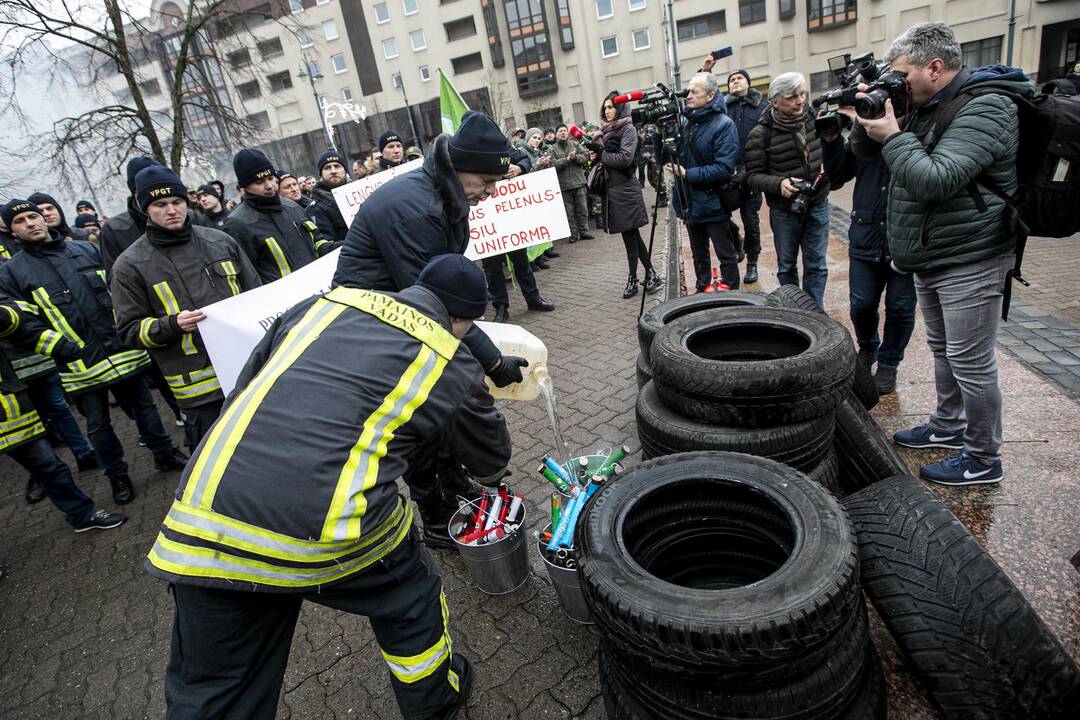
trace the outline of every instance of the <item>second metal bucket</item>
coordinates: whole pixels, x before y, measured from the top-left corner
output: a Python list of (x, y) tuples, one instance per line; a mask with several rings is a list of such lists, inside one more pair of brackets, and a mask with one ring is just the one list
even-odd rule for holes
[[(501, 539), (489, 544), (472, 546), (463, 544), (452, 538), (474, 582), (481, 591), (489, 595), (502, 595), (517, 591), (526, 581), (529, 574), (529, 564), (524, 530), (526, 515), (524, 504), (521, 509), (521, 520), (518, 530)], [(460, 510), (452, 518), (449, 526), (453, 527), (468, 518), (469, 514), (467, 506), (464, 511)]]
[[(565, 568), (554, 564), (549, 561), (542, 549), (542, 544), (538, 539), (537, 544), (537, 550), (545, 566), (565, 614), (573, 621), (582, 624), (594, 624), (591, 613), (585, 601), (584, 594), (580, 584), (578, 570), (574, 568)], [(550, 525), (545, 528), (545, 532), (550, 529)]]

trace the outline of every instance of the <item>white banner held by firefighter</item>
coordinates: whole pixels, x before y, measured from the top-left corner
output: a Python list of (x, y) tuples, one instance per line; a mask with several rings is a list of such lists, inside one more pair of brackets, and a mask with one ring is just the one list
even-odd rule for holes
[(465, 257), (474, 260), (503, 254), (515, 250), (567, 237), (571, 234), (555, 168), (551, 168), (496, 183), (496, 193), (471, 209), (469, 217), (470, 238)]
[(350, 225), (361, 204), (376, 190), (390, 180), (403, 174), (422, 168), (424, 160), (421, 158), (377, 173), (333, 189), (333, 195), (346, 225)]
[(206, 347), (223, 391), (227, 395), (231, 392), (244, 365), (275, 319), (295, 305), (312, 296), (329, 292), (340, 251), (335, 251), (276, 281), (201, 308), (207, 317), (198, 324), (199, 332)]

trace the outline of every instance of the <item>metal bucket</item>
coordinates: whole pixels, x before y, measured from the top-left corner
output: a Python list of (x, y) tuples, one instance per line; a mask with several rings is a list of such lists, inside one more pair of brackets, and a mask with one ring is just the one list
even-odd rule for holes
[[(527, 509), (522, 505), (519, 529), (501, 539), (489, 544), (472, 546), (459, 543), (455, 537), (451, 536), (474, 582), (481, 591), (489, 595), (502, 595), (514, 592), (524, 585), (529, 576), (529, 565), (524, 529)], [(463, 510), (459, 510), (450, 521), (449, 528), (470, 518), (471, 510), (467, 505)]]
[[(537, 540), (537, 550), (543, 561), (565, 614), (574, 622), (582, 624), (594, 624), (590, 611), (586, 603), (579, 579), (578, 570), (561, 567), (550, 562), (542, 549), (542, 542)], [(547, 532), (550, 528), (550, 524), (542, 531)]]

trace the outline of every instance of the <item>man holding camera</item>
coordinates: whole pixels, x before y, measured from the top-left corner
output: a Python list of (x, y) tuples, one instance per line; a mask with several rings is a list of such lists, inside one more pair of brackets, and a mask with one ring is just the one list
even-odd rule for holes
[[(1016, 162), (1019, 128), (1016, 105), (1007, 97), (994, 93), (964, 99), (965, 92), (976, 88), (998, 88), (1030, 96), (1035, 86), (1021, 71), (998, 65), (972, 70), (962, 67), (962, 52), (952, 30), (942, 22), (915, 24), (893, 42), (886, 57), (893, 70), (906, 73), (912, 107), (901, 129), (889, 100), (880, 119), (858, 119), (870, 137), (883, 144), (882, 156), (889, 167), (888, 236), (894, 264), (901, 270), (912, 272), (934, 360), (937, 406), (927, 424), (895, 434), (896, 443), (915, 448), (941, 447), (960, 451), (920, 470), (924, 479), (953, 486), (996, 483), (1004, 477), (999, 453), (1002, 442), (1001, 397), (996, 368), (995, 342), (1006, 274), (1013, 265), (1017, 238), (1007, 221), (1010, 208), (994, 190), (1012, 195), (1017, 189)], [(957, 96), (966, 101), (942, 132), (936, 126), (941, 116), (956, 109)]]
[(713, 188), (731, 179), (739, 153), (738, 131), (726, 112), (723, 96), (719, 94), (717, 77), (708, 71), (696, 75), (689, 81), (685, 107), (680, 123), (685, 123), (684, 138), (678, 150), (679, 164), (667, 163), (664, 168), (673, 174), (673, 207), (677, 216), (687, 224), (696, 279), (696, 292), (702, 292), (711, 282), (710, 240), (718, 258), (722, 282), (731, 289), (738, 289), (740, 282), (736, 245), (730, 229), (730, 217)]
[(821, 144), (817, 137), (814, 122), (815, 116), (806, 100), (805, 79), (801, 73), (792, 72), (779, 75), (770, 83), (768, 94), (771, 107), (762, 113), (760, 120), (748, 136), (743, 154), (746, 170), (745, 184), (751, 189), (764, 192), (770, 209), (770, 222), (773, 233), (778, 265), (777, 277), (782, 285), (799, 285), (796, 263), (801, 248), (803, 271), (803, 288), (822, 309), (827, 278), (827, 252), (829, 225), (828, 183), (821, 169)]

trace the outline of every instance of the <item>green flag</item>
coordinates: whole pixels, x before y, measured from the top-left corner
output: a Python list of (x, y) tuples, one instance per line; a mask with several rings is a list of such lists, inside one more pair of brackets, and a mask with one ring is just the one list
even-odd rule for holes
[(469, 108), (460, 94), (452, 84), (443, 71), (439, 67), (440, 83), (440, 106), (441, 128), (444, 133), (455, 133), (464, 114)]

